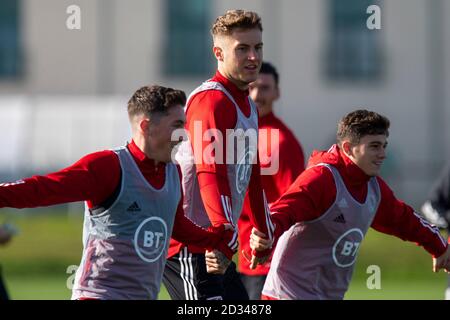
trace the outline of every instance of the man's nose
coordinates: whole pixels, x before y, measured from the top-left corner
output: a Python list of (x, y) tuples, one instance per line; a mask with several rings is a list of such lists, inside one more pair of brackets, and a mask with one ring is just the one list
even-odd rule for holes
[(253, 48), (249, 50), (248, 59), (251, 60), (257, 60), (259, 59), (259, 55), (256, 49)]

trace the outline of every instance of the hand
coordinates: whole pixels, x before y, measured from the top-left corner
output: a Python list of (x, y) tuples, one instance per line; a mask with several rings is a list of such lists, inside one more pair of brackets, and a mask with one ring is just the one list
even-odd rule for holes
[(255, 268), (256, 270), (257, 264), (262, 265), (267, 262), (268, 258), (269, 260), (270, 255), (269, 255), (262, 257), (257, 257), (257, 256), (253, 254), (255, 252), (252, 252), (251, 257), (250, 256), (245, 250), (242, 250), (242, 253), (244, 257), (250, 264), (250, 269), (254, 270)]
[(445, 271), (446, 272), (450, 274), (450, 244), (449, 244), (446, 250), (441, 256), (437, 258), (433, 258), (433, 272), (439, 272), (440, 269), (444, 269)]
[(258, 251), (264, 251), (268, 249), (271, 249), (273, 244), (273, 240), (267, 239), (266, 235), (255, 228), (253, 228), (250, 237), (250, 245), (251, 249)]
[(238, 239), (237, 230), (230, 224), (226, 223), (215, 227), (211, 226), (208, 229), (209, 232), (214, 232), (217, 243), (212, 247), (207, 249), (210, 250), (216, 249), (224, 254), (227, 258), (231, 260), (233, 256), (237, 251), (238, 245)]
[(212, 250), (214, 251), (206, 251), (205, 256), (205, 260), (206, 264), (207, 272), (213, 274), (225, 274), (226, 271), (231, 262), (223, 253), (217, 250)]
[(266, 256), (260, 257), (256, 256), (255, 253), (257, 251), (261, 252), (272, 248), (273, 240), (267, 238), (265, 234), (259, 231), (255, 228), (253, 228), (250, 237), (250, 246), (252, 250), (252, 255), (250, 259), (246, 252), (243, 252), (244, 257), (250, 262), (250, 269), (255, 269), (259, 263), (259, 265), (263, 265), (269, 258), (270, 254)]
[(430, 201), (426, 201), (423, 205), (421, 209), (421, 213), (424, 218), (429, 222), (437, 227), (441, 229), (447, 229), (448, 227), (448, 223), (444, 213), (442, 213), (435, 209), (432, 205)]

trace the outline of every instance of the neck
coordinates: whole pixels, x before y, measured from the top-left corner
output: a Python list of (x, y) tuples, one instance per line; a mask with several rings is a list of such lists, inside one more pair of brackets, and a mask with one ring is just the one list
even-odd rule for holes
[(371, 176), (364, 172), (364, 170), (356, 163), (354, 158), (346, 153), (345, 152), (344, 150), (340, 149), (341, 154), (344, 162), (346, 165), (347, 170), (350, 170), (350, 175), (355, 179), (357, 179), (354, 181), (364, 181), (369, 180)]
[(340, 148), (340, 151), (343, 157), (345, 163), (346, 162), (348, 164), (353, 164), (359, 168), (359, 167), (356, 163), (353, 157), (346, 152), (345, 151), (343, 148)]
[(218, 67), (218, 71), (226, 78), (235, 85), (241, 90), (243, 91), (248, 89), (249, 84), (235, 79), (225, 70), (223, 64), (219, 64)]
[(272, 109), (264, 110), (259, 109), (259, 118), (262, 118), (269, 115), (271, 112), (272, 114)]
[(157, 161), (147, 142), (143, 136), (139, 135), (134, 135), (133, 138), (133, 140), (136, 146), (144, 153), (146, 157), (153, 160), (156, 166), (157, 165), (159, 164), (159, 161)]

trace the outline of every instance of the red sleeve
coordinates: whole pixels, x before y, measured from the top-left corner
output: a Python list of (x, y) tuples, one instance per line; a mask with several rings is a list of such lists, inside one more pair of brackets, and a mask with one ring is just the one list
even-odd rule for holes
[[(226, 148), (225, 137), (226, 129), (234, 128), (237, 118), (235, 107), (227, 97), (222, 92), (213, 90), (197, 94), (191, 101), (187, 110), (187, 119), (188, 129), (191, 139), (192, 147), (196, 156), (200, 153), (202, 156), (201, 162), (196, 159), (196, 168), (200, 191), (207, 214), (213, 226), (231, 222), (226, 213), (228, 209), (223, 205), (225, 198), (228, 203), (231, 197), (231, 193), (229, 188), (227, 168), (225, 163), (226, 155)], [(223, 145), (222, 154), (215, 154), (212, 145), (212, 140), (217, 140), (220, 139), (224, 142), (218, 145)], [(209, 132), (213, 134), (204, 139), (204, 134)]]
[[(291, 185), (305, 168), (304, 165), (304, 156), (302, 148), (295, 138), (286, 134), (286, 136), (279, 136), (279, 144), (273, 145), (271, 142), (271, 148), (279, 147), (274, 156), (279, 158), (278, 165), (278, 170), (273, 174), (263, 174), (264, 171), (261, 171), (261, 182), (266, 194), (268, 202), (272, 203), (278, 199)], [(271, 161), (268, 165), (263, 163), (261, 165), (262, 170), (274, 164)], [(283, 133), (280, 129), (280, 135)]]
[(230, 260), (235, 252), (228, 246), (233, 236), (233, 231), (224, 231), (223, 225), (216, 227), (211, 227), (208, 231), (197, 225), (184, 215), (184, 211), (182, 205), (183, 202), (181, 198), (178, 206), (174, 223), (172, 238), (180, 242), (201, 247), (208, 250), (217, 249), (224, 253)]
[(440, 234), (438, 229), (430, 224), (415, 213), (414, 209), (397, 199), (392, 191), (382, 179), (377, 177), (381, 192), (381, 199), (372, 227), (378, 231), (401, 238), (402, 240), (414, 242), (422, 246), (431, 254), (436, 258), (443, 254), (447, 247), (447, 243)]
[[(300, 145), (293, 135), (281, 124), (276, 123), (271, 126), (261, 127), (258, 148), (261, 170), (261, 184), (267, 198), (268, 203), (271, 204), (284, 194), (304, 169), (304, 158), (303, 151)], [(267, 274), (268, 270), (266, 266), (252, 270), (247, 266), (248, 264), (241, 251), (250, 252), (250, 244), (249, 240), (252, 227), (249, 216), (251, 212), (248, 193), (247, 192), (239, 222), (239, 240), (241, 248), (239, 255), (239, 265), (240, 271), (249, 274)], [(273, 129), (278, 129), (278, 135), (273, 139)]]
[(198, 179), (200, 191), (204, 206), (212, 225), (217, 226), (225, 223), (229, 223), (233, 224), (231, 217), (227, 217), (224, 212), (230, 210), (224, 206), (224, 202), (221, 200), (226, 199), (226, 203), (230, 203), (231, 193), (227, 181), (227, 177), (217, 173), (208, 173), (204, 172), (198, 174)]
[[(192, 147), (196, 156), (202, 154), (202, 159), (196, 159), (196, 169), (198, 173), (203, 172), (218, 173), (226, 177), (227, 170), (225, 162), (226, 156), (226, 151), (225, 134), (227, 129), (234, 128), (237, 120), (237, 116), (235, 107), (229, 99), (221, 91), (212, 90), (203, 92), (196, 95), (189, 104), (186, 115), (187, 119), (187, 129), (191, 138)], [(215, 154), (212, 141), (221, 139), (222, 154)]]
[(305, 163), (304, 154), (302, 149), (299, 143), (293, 138), (292, 139), (286, 138), (281, 141), (280, 146), (280, 164), (279, 175), (275, 175), (275, 183), (280, 191), (280, 195), (282, 195), (305, 169)]
[[(313, 220), (319, 217), (328, 210), (335, 200), (336, 194), (336, 186), (331, 172), (325, 166), (314, 167), (304, 171), (295, 181), (283, 196), (271, 206), (272, 220), (275, 225), (275, 238), (277, 238), (284, 232), (297, 222)], [(327, 192), (322, 191), (327, 190)]]
[(267, 199), (264, 193), (261, 183), (260, 167), (259, 154), (257, 157), (257, 163), (252, 165), (252, 171), (249, 184), (248, 191), (248, 196), (251, 210), (250, 211), (250, 215), (249, 217), (252, 224), (256, 229), (265, 234), (269, 238), (273, 238), (274, 227), (271, 220), (270, 213), (268, 206)]
[(56, 172), (43, 176), (35, 176), (12, 183), (0, 184), (0, 207), (27, 208), (52, 205), (70, 202), (85, 201), (94, 206), (103, 202), (112, 194), (119, 183), (121, 173), (119, 160), (113, 151), (102, 151), (87, 155), (71, 166)]

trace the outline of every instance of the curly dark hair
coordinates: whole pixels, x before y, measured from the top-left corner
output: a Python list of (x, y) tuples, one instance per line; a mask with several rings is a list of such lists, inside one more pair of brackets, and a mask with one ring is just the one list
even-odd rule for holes
[(169, 108), (176, 105), (180, 105), (184, 106), (186, 102), (186, 96), (184, 91), (165, 87), (157, 85), (152, 85), (150, 86), (145, 86), (138, 89), (133, 95), (128, 102), (128, 115), (131, 117), (138, 114), (144, 114), (150, 116), (156, 113), (167, 114)]
[(353, 143), (358, 143), (363, 136), (370, 135), (383, 135), (389, 136), (389, 129), (390, 123), (389, 119), (375, 112), (364, 110), (357, 110), (348, 114), (339, 121), (337, 132), (337, 140), (340, 145), (344, 139), (349, 139)]

